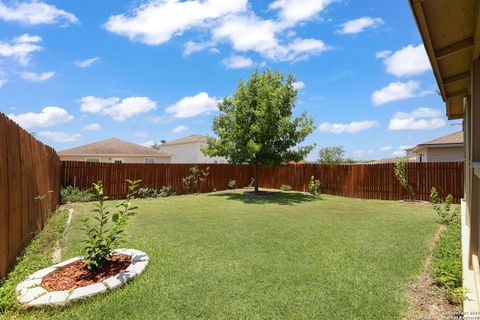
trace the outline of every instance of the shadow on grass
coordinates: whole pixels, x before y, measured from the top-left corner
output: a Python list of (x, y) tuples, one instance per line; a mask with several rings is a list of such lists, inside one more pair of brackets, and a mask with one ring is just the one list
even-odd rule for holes
[(209, 196), (221, 197), (225, 198), (229, 200), (241, 201), (247, 204), (271, 204), (288, 205), (292, 205), (321, 200), (326, 200), (319, 196), (316, 197), (306, 194), (294, 192), (278, 192), (272, 191), (270, 195), (262, 196), (256, 196), (248, 195), (243, 192), (225, 192), (212, 194)]

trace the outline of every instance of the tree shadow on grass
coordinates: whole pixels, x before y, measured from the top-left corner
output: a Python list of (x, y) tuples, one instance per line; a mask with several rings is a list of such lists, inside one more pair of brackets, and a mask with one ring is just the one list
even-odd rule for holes
[(241, 201), (246, 204), (259, 204), (263, 205), (267, 204), (294, 205), (309, 202), (321, 200), (326, 200), (319, 196), (310, 196), (312, 195), (296, 192), (278, 192), (272, 191), (270, 195), (262, 196), (256, 196), (248, 195), (243, 192), (225, 192), (212, 194), (209, 196), (222, 197), (229, 200)]

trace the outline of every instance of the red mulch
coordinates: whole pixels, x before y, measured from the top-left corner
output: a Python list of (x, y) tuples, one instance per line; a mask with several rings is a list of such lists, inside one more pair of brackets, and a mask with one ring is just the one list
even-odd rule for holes
[(59, 270), (50, 273), (45, 276), (42, 281), (42, 287), (50, 291), (56, 291), (69, 290), (94, 284), (100, 282), (125, 270), (132, 262), (131, 256), (120, 254), (113, 256), (106, 264), (103, 269), (96, 271), (88, 271), (86, 268), (86, 263), (82, 260), (75, 262), (64, 267)]

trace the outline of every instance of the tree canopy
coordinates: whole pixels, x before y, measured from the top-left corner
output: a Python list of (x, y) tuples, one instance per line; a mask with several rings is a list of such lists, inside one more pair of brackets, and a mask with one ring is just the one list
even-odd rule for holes
[[(208, 137), (208, 146), (203, 149), (204, 153), (210, 156), (223, 156), (233, 163), (249, 163), (255, 165), (256, 174), (258, 165), (276, 165), (290, 161), (301, 161), (315, 146), (309, 145), (298, 146), (315, 129), (313, 119), (308, 117), (305, 112), (296, 117), (293, 116), (298, 90), (294, 88), (295, 77), (291, 75), (285, 78), (280, 72), (267, 71), (261, 74), (255, 69), (247, 82), (240, 81), (236, 91), (231, 97), (225, 97), (218, 107), (220, 112), (213, 120), (213, 130), (217, 137)], [(255, 190), (258, 191), (258, 177), (255, 173)]]
[(324, 147), (319, 150), (319, 154), (318, 163), (327, 164), (336, 164), (349, 163), (353, 162), (353, 160), (345, 157), (345, 150), (343, 146), (332, 146), (330, 147)]

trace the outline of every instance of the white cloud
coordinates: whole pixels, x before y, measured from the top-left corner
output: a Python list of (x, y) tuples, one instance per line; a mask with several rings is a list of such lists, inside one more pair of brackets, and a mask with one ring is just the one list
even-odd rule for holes
[(73, 134), (70, 134), (59, 131), (42, 131), (37, 134), (49, 140), (62, 143), (75, 141), (79, 139), (81, 135), (77, 133)]
[(384, 51), (377, 53), (377, 57), (384, 59), (383, 63), (385, 64), (387, 73), (400, 77), (404, 77), (420, 75), (431, 69), (430, 63), (423, 44), (416, 45), (418, 46), (409, 45), (402, 48), (392, 54), (390, 51)]
[(284, 21), (289, 24), (295, 24), (298, 22), (305, 21), (313, 18), (326, 8), (333, 0), (277, 0), (272, 3), (269, 6), (270, 9), (278, 9), (280, 18)]
[(188, 1), (170, 0), (153, 0), (139, 6), (130, 13), (111, 16), (105, 26), (111, 32), (125, 36), (134, 41), (138, 41), (151, 45), (159, 45), (168, 41), (172, 38), (192, 29), (210, 32), (210, 39), (202, 42), (186, 41), (184, 51), (184, 57), (199, 51), (213, 48), (220, 42), (230, 43), (235, 51), (240, 52), (254, 51), (271, 60), (278, 61), (294, 61), (304, 59), (330, 49), (323, 41), (316, 39), (286, 39), (282, 41), (280, 37), (288, 37), (294, 24), (310, 19), (323, 9), (331, 0), (278, 0), (271, 4), (270, 9), (278, 9), (280, 18), (273, 20), (260, 18), (249, 8), (247, 0), (226, 1), (222, 0), (192, 0)]
[(177, 118), (184, 118), (193, 117), (205, 113), (209, 113), (213, 111), (217, 111), (218, 109), (217, 104), (220, 102), (215, 98), (210, 96), (205, 92), (201, 92), (196, 95), (189, 97), (185, 97), (178, 101), (174, 104), (165, 109), (167, 113), (172, 114)]
[(379, 52), (378, 53), (377, 51), (375, 55), (377, 59), (382, 59), (388, 57), (392, 52), (389, 50), (384, 50)]
[(17, 123), (22, 127), (26, 129), (34, 127), (47, 127), (56, 125), (66, 123), (72, 120), (73, 116), (69, 115), (66, 109), (53, 106), (49, 106), (42, 109), (41, 113), (36, 113), (30, 112), (23, 114), (12, 114), (8, 115), (11, 119)]
[(230, 57), (223, 60), (222, 61), (223, 64), (229, 69), (235, 69), (248, 68), (253, 66), (254, 62), (249, 58), (243, 57), (244, 56), (233, 55), (235, 56), (230, 56)]
[(173, 36), (180, 35), (184, 32), (194, 27), (199, 27), (213, 19), (217, 19), (229, 14), (246, 10), (247, 6), (247, 0), (226, 1), (224, 0), (208, 0), (204, 1), (192, 0), (188, 1), (168, 0), (162, 1), (151, 1), (142, 5), (129, 14), (122, 14), (111, 16), (105, 26), (110, 32), (125, 36), (132, 40), (139, 41), (151, 45), (158, 45), (169, 41)]
[(140, 144), (146, 147), (152, 147), (155, 143), (155, 141), (152, 140), (146, 141)]
[(156, 103), (147, 97), (129, 97), (122, 100), (116, 97), (112, 97), (104, 99), (92, 96), (88, 96), (80, 99), (78, 101), (81, 105), (80, 111), (109, 116), (116, 121), (124, 121), (129, 118), (141, 114), (146, 113), (152, 110), (156, 109)]
[(416, 146), (412, 145), (401, 145), (403, 146), (399, 146), (398, 149), (401, 150), (405, 150), (410, 149)]
[(85, 68), (89, 67), (99, 60), (99, 58), (98, 57), (95, 57), (91, 58), (79, 61), (74, 61), (74, 63), (77, 67), (81, 68)]
[(388, 130), (431, 130), (443, 127), (446, 125), (446, 121), (442, 118), (440, 118), (442, 112), (439, 110), (428, 108), (420, 108), (410, 113), (399, 112), (395, 113), (394, 117), (390, 120)]
[(340, 34), (356, 34), (362, 32), (367, 28), (374, 28), (384, 23), (382, 19), (380, 18), (374, 18), (366, 16), (360, 18), (348, 21), (342, 24), (340, 27), (336, 32)]
[(22, 72), (20, 75), (21, 78), (28, 81), (39, 82), (47, 81), (55, 75), (55, 72), (45, 72), (41, 73), (27, 72)]
[(84, 127), (83, 126), (83, 130), (90, 131), (96, 131), (101, 129), (101, 125), (97, 123), (93, 123), (88, 125)]
[(390, 102), (412, 98), (416, 97), (420, 97), (425, 95), (433, 93), (431, 90), (420, 91), (420, 81), (411, 80), (407, 82), (392, 82), (387, 86), (380, 89), (374, 92), (371, 97), (371, 100), (374, 105), (382, 105)]
[(15, 22), (27, 25), (52, 24), (61, 22), (64, 24), (77, 23), (78, 19), (72, 14), (40, 1), (34, 0), (30, 2), (13, 2), (13, 5), (9, 7), (2, 2), (0, 2), (0, 20)]
[(325, 122), (321, 124), (318, 128), (319, 131), (324, 132), (328, 132), (337, 134), (342, 133), (354, 133), (370, 129), (374, 127), (378, 127), (379, 123), (376, 121), (371, 121), (365, 120), (367, 121), (355, 121), (348, 123), (344, 124), (340, 123), (333, 123)]
[(182, 125), (175, 127), (171, 132), (172, 134), (176, 134), (187, 131), (188, 129), (189, 131), (189, 127)]
[(5, 84), (9, 81), (3, 78), (0, 78), (0, 88)]
[(12, 40), (8, 42), (4, 42), (0, 41), (0, 56), (13, 58), (18, 61), (22, 65), (27, 65), (29, 62), (32, 53), (34, 52), (43, 50), (43, 48), (36, 43), (43, 41), (39, 36), (32, 36), (28, 34), (24, 34), (24, 35), (17, 37)]
[(293, 88), (297, 90), (301, 90), (301, 89), (305, 88), (306, 85), (305, 84), (303, 81), (298, 81), (293, 83)]
[(383, 151), (388, 151), (392, 149), (392, 147), (390, 146), (384, 146), (379, 149)]
[(406, 155), (406, 152), (405, 151), (397, 150), (398, 151), (394, 151), (392, 154), (393, 156), (398, 157), (402, 157)]

